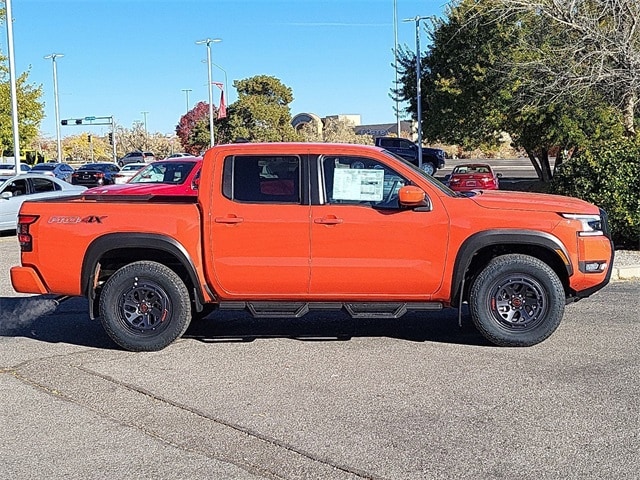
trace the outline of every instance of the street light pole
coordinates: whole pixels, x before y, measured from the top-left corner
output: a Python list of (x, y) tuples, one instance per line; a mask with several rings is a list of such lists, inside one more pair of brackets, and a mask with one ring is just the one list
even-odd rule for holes
[(45, 56), (44, 59), (52, 59), (53, 71), (54, 93), (55, 121), (56, 123), (57, 156), (58, 162), (62, 161), (62, 148), (60, 130), (59, 98), (58, 94), (57, 71), (57, 66), (56, 59), (65, 56), (62, 54), (57, 53), (53, 53)]
[(10, 81), (11, 101), (12, 122), (14, 149), (14, 164), (16, 176), (20, 171), (20, 156), (19, 133), (18, 111), (17, 104), (17, 94), (15, 70), (14, 51), (13, 44), (12, 13), (11, 0), (5, 0), (6, 10), (5, 8), (7, 29), (9, 70)]
[(223, 41), (218, 38), (214, 39), (206, 38), (208, 39), (196, 41), (196, 44), (206, 44), (207, 48), (207, 59), (208, 81), (209, 110), (210, 134), (210, 146), (213, 147), (215, 143), (214, 134), (213, 100), (212, 88), (211, 65), (211, 43), (217, 43)]
[(191, 90), (193, 89), (182, 89), (183, 93), (184, 91), (186, 95), (186, 112), (190, 111), (189, 110), (189, 92), (193, 91)]
[(420, 41), (420, 21), (431, 17), (424, 17), (416, 16), (415, 18), (405, 19), (404, 22), (409, 22), (414, 21), (416, 26), (416, 74), (417, 106), (418, 140), (418, 167), (422, 168), (423, 161), (422, 148), (422, 116), (421, 93), (421, 76)]
[(224, 95), (227, 102), (229, 102), (229, 99), (227, 89), (228, 82), (227, 78), (227, 74), (226, 70), (219, 65), (215, 63), (211, 64), (221, 70), (224, 74), (224, 79), (225, 77), (224, 84)]
[[(397, 10), (397, 0), (394, 0), (394, 10), (393, 14), (394, 32), (394, 58), (395, 80), (395, 88), (398, 89), (398, 33)], [(399, 112), (399, 103), (398, 98), (396, 93), (395, 104), (397, 133), (397, 137), (400, 138), (401, 134), (401, 130)]]
[(148, 149), (148, 140), (147, 121), (147, 114), (150, 112), (146, 111), (142, 111), (144, 112), (141, 112), (144, 118), (144, 122), (145, 140), (145, 150)]

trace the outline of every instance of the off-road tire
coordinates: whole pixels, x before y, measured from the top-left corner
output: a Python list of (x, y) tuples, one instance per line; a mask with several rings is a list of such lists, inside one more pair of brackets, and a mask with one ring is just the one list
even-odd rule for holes
[(189, 325), (191, 317), (191, 307), (188, 291), (184, 283), (176, 273), (164, 265), (150, 261), (139, 261), (125, 266), (116, 271), (106, 282), (102, 291), (99, 304), (100, 320), (105, 330), (112, 340), (124, 349), (132, 351), (155, 351), (163, 349), (182, 335)]
[(562, 283), (553, 269), (539, 259), (521, 254), (508, 254), (492, 259), (476, 278), (471, 288), (469, 304), (473, 323), (486, 339), (499, 346), (530, 346), (540, 343), (551, 335), (559, 325), (564, 312), (565, 294)]

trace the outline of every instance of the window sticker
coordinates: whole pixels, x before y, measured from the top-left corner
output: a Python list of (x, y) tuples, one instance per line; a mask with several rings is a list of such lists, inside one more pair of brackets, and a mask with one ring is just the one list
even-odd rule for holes
[(365, 201), (372, 201), (377, 202), (383, 200), (384, 170), (376, 169), (353, 169), (335, 168), (334, 174), (333, 199), (338, 200)]

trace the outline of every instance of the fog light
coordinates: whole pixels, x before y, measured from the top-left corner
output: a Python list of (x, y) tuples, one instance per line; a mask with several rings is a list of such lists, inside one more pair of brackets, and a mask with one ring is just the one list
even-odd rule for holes
[(605, 271), (608, 265), (606, 261), (595, 261), (593, 262), (581, 262), (581, 266), (580, 270), (585, 273), (599, 273)]

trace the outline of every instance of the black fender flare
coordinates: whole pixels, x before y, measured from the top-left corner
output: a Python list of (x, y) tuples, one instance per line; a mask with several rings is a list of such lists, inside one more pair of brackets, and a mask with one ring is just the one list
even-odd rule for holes
[(565, 246), (557, 237), (545, 232), (530, 230), (499, 229), (479, 232), (467, 238), (463, 243), (458, 251), (454, 265), (451, 296), (452, 300), (458, 298), (461, 305), (464, 292), (462, 291), (464, 278), (474, 256), (477, 252), (486, 247), (504, 245), (530, 245), (545, 248), (559, 258), (565, 267), (569, 278), (573, 273), (573, 268), (569, 260), (569, 254)]
[(200, 307), (205, 301), (196, 267), (186, 248), (174, 238), (160, 234), (131, 232), (133, 233), (109, 233), (94, 239), (89, 245), (84, 256), (81, 273), (81, 286), (83, 295), (89, 299), (90, 318), (94, 318), (93, 311), (93, 301), (95, 297), (95, 278), (97, 265), (102, 257), (110, 251), (131, 248), (138, 248), (148, 250), (159, 250), (174, 256), (185, 269), (194, 288), (195, 301)]

